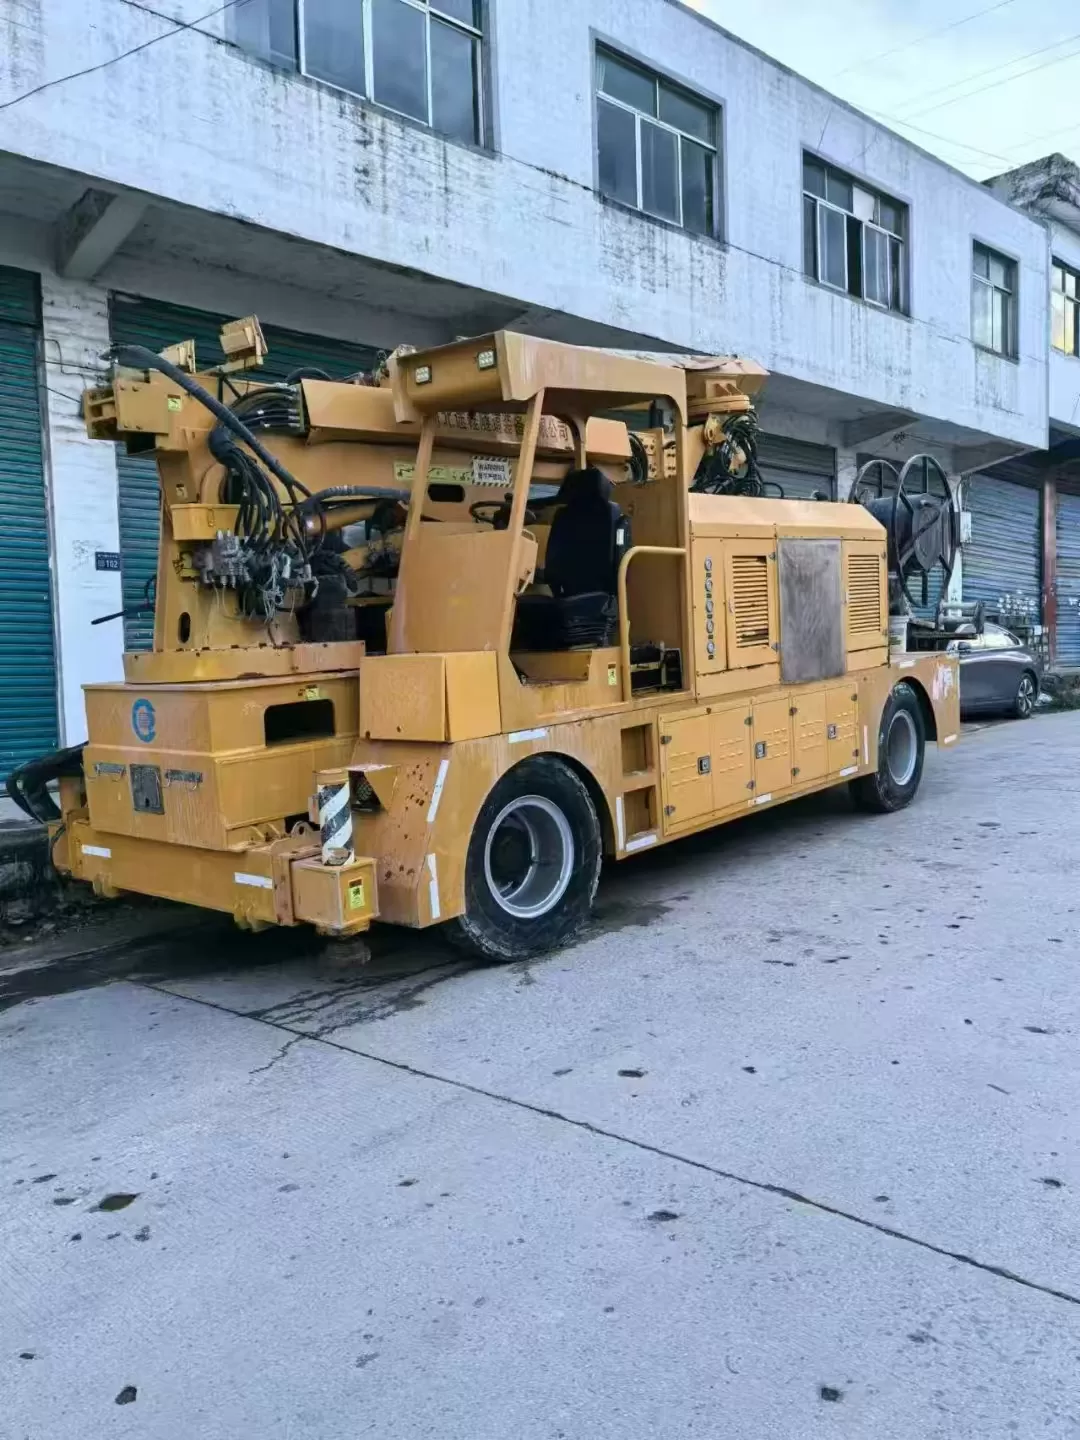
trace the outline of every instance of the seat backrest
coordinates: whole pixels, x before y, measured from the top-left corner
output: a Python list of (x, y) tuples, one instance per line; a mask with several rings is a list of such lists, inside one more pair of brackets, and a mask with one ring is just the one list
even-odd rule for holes
[(612, 485), (606, 474), (594, 467), (570, 472), (562, 483), (557, 500), (560, 507), (552, 522), (544, 564), (544, 577), (555, 596), (566, 597), (596, 592), (615, 595), (618, 561), (629, 542), (629, 523), (620, 508), (611, 498)]

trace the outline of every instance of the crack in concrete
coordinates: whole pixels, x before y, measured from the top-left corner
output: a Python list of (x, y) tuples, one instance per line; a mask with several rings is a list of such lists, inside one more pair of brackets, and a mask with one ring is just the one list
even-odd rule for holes
[[(239, 1019), (248, 1019), (294, 1036), (284, 1048), (304, 1039), (354, 1057), (365, 1059), (404, 1074), (438, 1083), (545, 1118), (763, 1193), (780, 1197), (904, 1243), (1067, 1303), (1080, 1306), (1080, 1296), (1018, 1274), (1006, 1268), (948, 1248), (781, 1185), (749, 1177), (578, 1118), (465, 1081), (342, 1044), (322, 1034), (298, 1032), (277, 1021), (235, 1010), (217, 1002), (170, 989), (165, 985), (133, 980), (129, 983), (176, 998), (184, 999)], [(276, 1056), (262, 1069), (268, 1068), (281, 1056)]]

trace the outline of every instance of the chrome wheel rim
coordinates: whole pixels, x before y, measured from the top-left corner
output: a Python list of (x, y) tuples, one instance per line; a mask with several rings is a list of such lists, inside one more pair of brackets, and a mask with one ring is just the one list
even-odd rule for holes
[(568, 820), (559, 807), (545, 797), (530, 795), (516, 797), (500, 811), (489, 830), (485, 845), (484, 862), (485, 878), (493, 899), (507, 914), (519, 919), (536, 919), (551, 911), (564, 895), (572, 874), (575, 856), (574, 840)]
[(1017, 699), (1018, 708), (1023, 715), (1029, 715), (1035, 704), (1034, 687), (1030, 677), (1025, 675), (1020, 682)]
[(886, 740), (886, 762), (890, 778), (897, 787), (902, 788), (911, 781), (917, 764), (918, 748), (916, 728), (912, 717), (907, 711), (898, 710), (891, 719)]

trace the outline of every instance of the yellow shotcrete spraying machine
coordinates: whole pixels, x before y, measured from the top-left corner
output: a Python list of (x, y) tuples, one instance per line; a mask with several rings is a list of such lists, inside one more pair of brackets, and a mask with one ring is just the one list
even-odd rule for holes
[(325, 935), (358, 936), (375, 918), (415, 928), (444, 923), (455, 939), (492, 960), (512, 960), (565, 943), (588, 919), (604, 854), (618, 859), (828, 786), (848, 783), (858, 804), (886, 812), (907, 805), (919, 788), (926, 740), (950, 746), (959, 733), (957, 662), (942, 649), (906, 648), (900, 638), (908, 580), (953, 563), (958, 515), (941, 467), (920, 456), (921, 490), (909, 484), (913, 463), (868, 495), (865, 477), (848, 504), (772, 498), (757, 469), (754, 397), (767, 378), (760, 366), (734, 358), (645, 356), (565, 345), (506, 332), (390, 357), (379, 374), (348, 381), (259, 382), (262, 332), (253, 318), (225, 327), (226, 365), (200, 375), (190, 342), (158, 354), (120, 346), (107, 383), (84, 399), (89, 434), (156, 455), (162, 489), (153, 650), (125, 655), (125, 682), (87, 686), (88, 742), (15, 772), (10, 790), (30, 812), (53, 824), (55, 864), (107, 896), (132, 890), (229, 912), (245, 927), (312, 925)]

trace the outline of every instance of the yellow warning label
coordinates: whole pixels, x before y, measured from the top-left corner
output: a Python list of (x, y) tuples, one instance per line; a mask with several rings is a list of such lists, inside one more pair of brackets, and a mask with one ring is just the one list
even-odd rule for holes
[(365, 885), (363, 880), (358, 880), (348, 883), (348, 907), (352, 910), (362, 909), (366, 908)]
[(176, 412), (182, 410), (182, 401), (181, 397), (175, 396), (168, 396), (166, 401), (167, 405), (167, 410), (171, 412)]
[(303, 688), (302, 693), (302, 698), (307, 701), (320, 699), (321, 697), (319, 686), (312, 685)]
[(607, 671), (607, 682), (609, 686), (616, 686), (618, 683), (618, 665), (609, 663)]
[[(467, 485), (474, 483), (472, 468), (433, 464), (429, 470), (429, 483), (449, 483)], [(400, 483), (410, 483), (415, 473), (415, 464), (399, 461), (394, 464), (395, 479)]]

